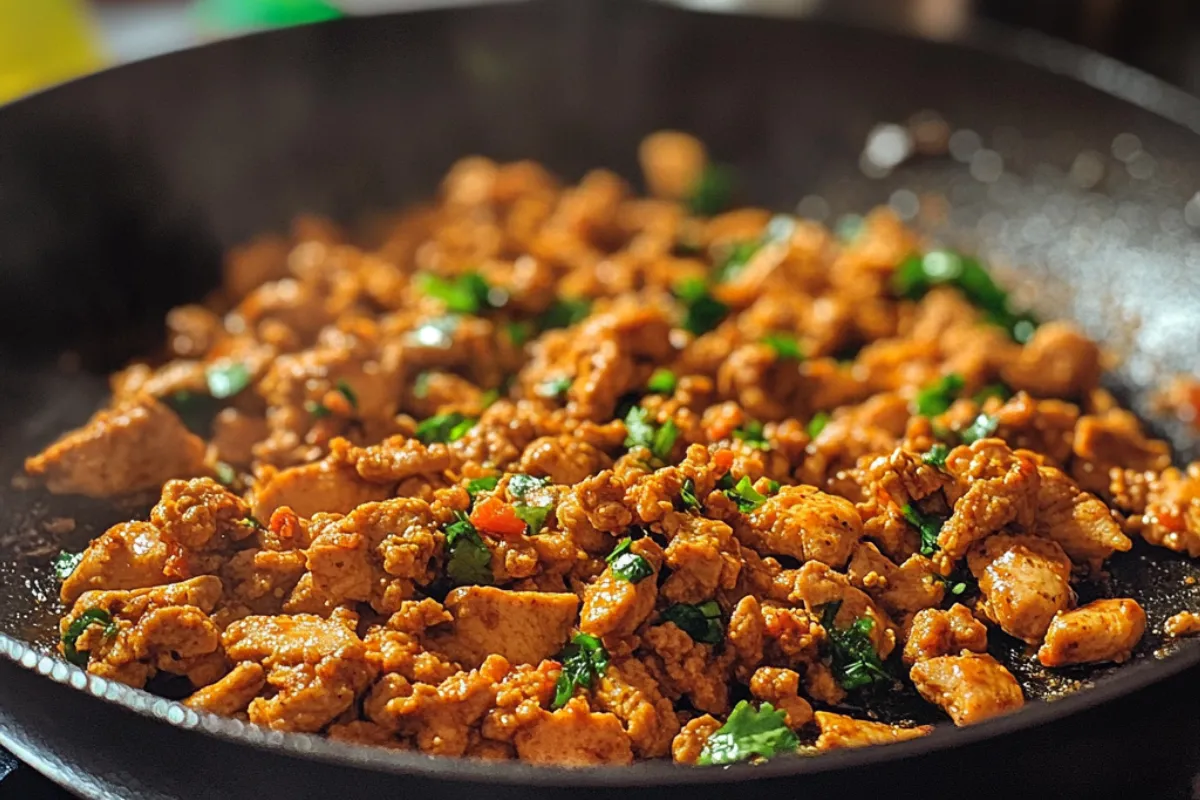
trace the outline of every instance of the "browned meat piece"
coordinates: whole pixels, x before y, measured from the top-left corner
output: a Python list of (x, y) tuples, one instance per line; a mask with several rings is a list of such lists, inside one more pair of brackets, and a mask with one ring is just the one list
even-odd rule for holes
[(534, 476), (548, 476), (555, 484), (573, 485), (604, 469), (612, 467), (612, 459), (589, 442), (583, 441), (572, 435), (563, 435), (555, 437), (549, 436), (536, 439), (525, 449), (520, 461), (520, 471)]
[(391, 495), (390, 487), (365, 481), (351, 466), (324, 460), (275, 472), (264, 480), (257, 481), (254, 490), (253, 513), (256, 518), (266, 521), (277, 508), (288, 506), (301, 517), (308, 518), (319, 512), (347, 513), (363, 503), (382, 500)]
[(1020, 708), (1025, 701), (1018, 683), (1006, 668), (989, 655), (977, 653), (966, 653), (956, 656), (940, 656), (919, 661), (909, 672), (917, 691), (928, 701), (943, 708), (957, 726), (974, 724)]
[(1108, 491), (1112, 470), (1125, 469), (1137, 471), (1161, 471), (1170, 466), (1170, 451), (1166, 442), (1146, 438), (1136, 417), (1128, 411), (1113, 409), (1100, 414), (1080, 417), (1075, 429), (1071, 474), (1085, 490), (1103, 495)]
[(1181, 611), (1166, 620), (1163, 627), (1164, 634), (1171, 637), (1181, 637), (1194, 635), (1200, 632), (1200, 615), (1189, 611)]
[(639, 162), (649, 191), (655, 196), (673, 200), (683, 200), (693, 192), (707, 162), (707, 154), (704, 144), (692, 136), (678, 131), (659, 131), (643, 139), (638, 150)]
[(1040, 325), (1015, 360), (1006, 365), (1001, 375), (1009, 385), (1039, 397), (1082, 397), (1097, 386), (1102, 369), (1099, 348), (1068, 322), (1054, 321)]
[(79, 563), (62, 585), (60, 595), (63, 602), (70, 605), (85, 591), (103, 589), (110, 590), (143, 588), (169, 583), (190, 573), (188, 558), (180, 547), (164, 539), (160, 530), (150, 523), (140, 522), (126, 522), (114, 526), (90, 543)]
[(987, 628), (974, 617), (966, 606), (956, 603), (949, 610), (927, 609), (920, 611), (913, 617), (903, 651), (903, 661), (910, 665), (922, 660), (959, 653), (963, 651), (985, 652), (987, 645)]
[(1039, 467), (1040, 481), (1036, 530), (1059, 544), (1074, 563), (1087, 565), (1093, 573), (1098, 571), (1102, 563), (1116, 551), (1128, 551), (1133, 544), (1120, 529), (1107, 506), (1095, 496), (1082, 491), (1067, 475), (1057, 468)]
[(763, 662), (778, 666), (785, 666), (798, 669), (812, 665), (818, 660), (821, 648), (825, 640), (825, 631), (819, 624), (817, 616), (799, 608), (783, 607), (768, 603), (762, 606), (760, 611), (763, 621)]
[(478, 666), (491, 654), (503, 655), (513, 665), (529, 664), (534, 665), (558, 652), (566, 642), (575, 621), (580, 600), (573, 594), (527, 591), (511, 591), (485, 586), (465, 586), (451, 591), (444, 602), (445, 607), (454, 617), (453, 628), (432, 638), (435, 648), (454, 660), (471, 667)]
[(741, 566), (739, 556), (740, 548), (730, 526), (723, 522), (693, 515), (671, 515), (663, 522), (670, 540), (665, 552), (665, 564), (672, 571), (659, 591), (663, 598), (671, 602), (696, 604), (710, 598), (720, 589), (730, 589), (735, 585)]
[(934, 727), (927, 725), (907, 728), (889, 724), (856, 719), (836, 713), (817, 711), (814, 715), (820, 734), (815, 745), (821, 751), (887, 744), (918, 738), (931, 732)]
[(888, 612), (897, 615), (937, 606), (945, 594), (944, 583), (937, 579), (933, 563), (924, 556), (914, 555), (898, 566), (881, 553), (873, 543), (863, 542), (858, 545), (848, 566), (847, 573), (853, 585), (861, 589), (882, 605)]
[(189, 432), (175, 413), (149, 396), (142, 396), (114, 408), (99, 411), (82, 427), (65, 435), (40, 454), (27, 460), (24, 467), (29, 475), (44, 480), (51, 492), (81, 494), (96, 497), (114, 496), (157, 487), (173, 478), (185, 478), (204, 473), (204, 441)]
[(199, 478), (188, 481), (176, 480), (169, 481), (163, 486), (161, 499), (151, 511), (151, 520), (162, 532), (165, 538), (192, 550), (214, 549), (227, 543), (226, 539), (239, 540), (252, 535), (259, 526), (249, 519), (249, 508), (243, 500), (209, 478)]
[(704, 714), (689, 721), (675, 738), (672, 743), (672, 754), (674, 762), (684, 764), (695, 764), (699, 758), (708, 740), (722, 725), (721, 721), (708, 714)]
[(947, 473), (923, 461), (921, 455), (896, 448), (890, 455), (877, 458), (868, 466), (867, 478), (886, 494), (899, 508), (925, 498), (948, 485), (952, 480)]
[(644, 662), (665, 695), (674, 700), (686, 695), (694, 707), (705, 712), (723, 714), (729, 711), (729, 693), (728, 688), (729, 666), (735, 655), (730, 651), (717, 656), (712, 645), (695, 642), (688, 634), (671, 622), (647, 628), (642, 635), (642, 651), (646, 653)]
[(1064, 466), (1071, 457), (1074, 431), (1081, 412), (1076, 405), (1055, 399), (1034, 400), (1026, 392), (1019, 392), (994, 412), (998, 424), (996, 436), (1009, 444), (1011, 448), (1032, 450), (1048, 458), (1053, 465)]
[(579, 625), (581, 631), (597, 636), (626, 636), (631, 634), (648, 618), (654, 607), (657, 594), (657, 572), (662, 562), (662, 550), (647, 536), (633, 543), (631, 552), (643, 557), (654, 570), (653, 574), (634, 583), (616, 575), (610, 566), (592, 583), (585, 587)]
[(866, 617), (873, 620), (871, 640), (881, 658), (886, 659), (895, 646), (895, 627), (885, 613), (877, 607), (868, 595), (851, 585), (849, 579), (820, 562), (809, 562), (797, 573), (795, 593), (809, 612), (819, 615), (824, 606), (837, 601), (842, 603), (834, 623), (840, 627), (850, 627), (858, 618)]
[(1009, 634), (1032, 644), (1040, 642), (1055, 615), (1073, 604), (1073, 594), (1069, 584), (1071, 564), (1062, 548), (1055, 542), (1029, 535), (994, 534), (973, 547), (968, 555), (969, 568), (977, 580), (984, 597), (983, 609), (987, 616)]
[(593, 713), (588, 710), (587, 701), (577, 697), (555, 712), (543, 712), (538, 721), (517, 733), (514, 742), (518, 756), (529, 763), (582, 766), (632, 763), (633, 755), (630, 739), (617, 716), (610, 713)]
[(612, 662), (593, 690), (594, 700), (601, 710), (610, 712), (619, 718), (624, 725), (635, 753), (642, 758), (657, 758), (667, 755), (674, 737), (679, 733), (681, 725), (671, 701), (663, 696), (656, 682), (643, 664), (635, 659), (629, 658)]
[(266, 673), (261, 665), (251, 662), (246, 662), (238, 665), (221, 679), (210, 685), (200, 689), (181, 702), (193, 709), (229, 716), (244, 711), (266, 684)]
[(1138, 531), (1146, 542), (1178, 552), (1185, 552), (1193, 558), (1200, 557), (1200, 463), (1192, 463), (1184, 473), (1173, 467), (1162, 471), (1161, 475), (1150, 480), (1146, 491), (1144, 513), (1130, 519), (1133, 528)]
[(250, 616), (231, 623), (221, 637), (227, 655), (232, 661), (257, 663), (267, 670), (267, 682), (275, 691), (273, 696), (255, 698), (248, 707), (250, 721), (279, 730), (307, 732), (318, 731), (349, 708), (374, 677), (374, 670), (368, 661), (366, 648), (356, 634), (338, 621), (302, 614), (286, 616)]
[(1136, 601), (1129, 599), (1101, 599), (1055, 616), (1046, 633), (1044, 642), (1038, 651), (1038, 659), (1044, 666), (1053, 667), (1075, 664), (1113, 661), (1119, 663), (1128, 659), (1144, 634), (1146, 623), (1145, 611)]
[(785, 712), (788, 726), (795, 729), (802, 727), (812, 720), (813, 711), (810, 704), (798, 695), (800, 684), (800, 675), (792, 670), (772, 667), (761, 667), (754, 673), (749, 682), (750, 693), (757, 699), (769, 702), (777, 709)]
[(958, 481), (952, 514), (942, 527), (938, 540), (942, 562), (951, 564), (966, 553), (969, 546), (1012, 523), (1027, 529), (1034, 524), (1040, 482), (1036, 462), (1026, 454), (1014, 452), (998, 439), (981, 439), (969, 446), (961, 446), (951, 451), (946, 460), (946, 470)]
[(844, 566), (862, 533), (862, 521), (851, 501), (822, 492), (811, 486), (791, 486), (782, 488), (749, 517), (753, 534), (746, 543), (763, 553), (785, 555), (801, 560), (816, 560), (834, 567)]
[(443, 444), (424, 445), (418, 439), (401, 436), (396, 436), (385, 440), (380, 444), (365, 448), (349, 448), (345, 457), (363, 479), (374, 483), (393, 484), (417, 475), (430, 475), (440, 473), (452, 466), (453, 460), (449, 450)]

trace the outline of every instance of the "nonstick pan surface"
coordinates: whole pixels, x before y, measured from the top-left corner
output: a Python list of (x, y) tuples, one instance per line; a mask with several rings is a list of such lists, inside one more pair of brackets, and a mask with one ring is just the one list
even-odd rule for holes
[[(1122, 66), (1039, 38), (993, 31), (960, 45), (934, 44), (817, 21), (706, 15), (648, 3), (579, 0), (452, 9), (347, 21), (248, 37), (109, 71), (0, 109), (0, 475), (0, 742), (75, 790), (93, 797), (377, 796), (382, 792), (425, 792), (434, 797), (623, 795), (717, 796), (732, 782), (756, 781), (756, 793), (913, 791), (929, 798), (992, 791), (1099, 791), (1136, 772), (1143, 784), (1200, 764), (1154, 746), (1151, 734), (1181, 738), (1178, 695), (1196, 680), (1200, 648), (1165, 644), (1156, 633), (1164, 617), (1183, 608), (1200, 609), (1197, 569), (1187, 560), (1141, 548), (1113, 562), (1110, 591), (1144, 599), (1154, 632), (1130, 665), (1045, 675), (1030, 671), (1025, 656), (999, 641), (996, 651), (1020, 672), (1031, 696), (1049, 698), (1007, 718), (901, 745), (717, 770), (688, 770), (661, 763), (582, 771), (446, 760), (346, 746), (196, 714), (166, 700), (91, 677), (51, 656), (58, 607), (48, 561), (60, 548), (77, 549), (110, 524), (146, 510), (136, 499), (120, 507), (7, 485), (22, 459), (104, 402), (106, 370), (155, 349), (168, 306), (200, 297), (216, 283), (222, 250), (311, 210), (349, 221), (428, 196), (449, 164), (464, 154), (539, 159), (566, 178), (603, 165), (636, 179), (635, 144), (646, 132), (670, 126), (695, 132), (741, 176), (743, 200), (828, 218), (889, 202), (900, 212), (942, 208), (912, 221), (950, 244), (980, 251), (1044, 316), (1073, 318), (1114, 351), (1112, 386), (1191, 456), (1193, 439), (1180, 424), (1154, 417), (1147, 398), (1169, 374), (1195, 369), (1200, 329), (1200, 199), (1200, 104)], [(863, 146), (879, 127), (931, 109), (955, 131), (946, 154), (911, 157), (889, 171), (862, 162)], [(883, 715), (915, 716), (929, 711), (902, 699), (877, 707)]]

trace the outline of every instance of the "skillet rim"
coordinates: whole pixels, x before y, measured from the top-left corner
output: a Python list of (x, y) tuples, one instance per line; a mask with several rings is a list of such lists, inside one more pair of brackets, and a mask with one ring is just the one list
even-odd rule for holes
[[(337, 742), (311, 734), (285, 733), (186, 708), (175, 702), (91, 674), (25, 641), (0, 632), (0, 656), (60, 684), (143, 717), (256, 750), (399, 775), (418, 774), (431, 779), (473, 783), (488, 782), (541, 788), (590, 787), (609, 788), (724, 783), (832, 772), (940, 752), (1049, 723), (1128, 695), (1200, 664), (1200, 642), (1186, 642), (1164, 658), (1149, 657), (1096, 680), (1096, 685), (1051, 702), (1031, 704), (1011, 714), (959, 730), (943, 722), (928, 736), (887, 746), (834, 751), (815, 757), (784, 757), (760, 765), (738, 764), (718, 768), (694, 769), (659, 760), (619, 766), (573, 768), (436, 756)], [(979, 52), (996, 59), (1032, 67), (1054, 79), (1089, 88), (1200, 135), (1200, 98), (1105, 55), (1040, 34), (976, 19), (960, 38), (936, 41), (893, 30), (874, 28), (819, 16), (788, 20), (790, 24), (824, 26), (946, 49)], [(0, 125), (6, 109), (37, 102), (40, 97), (63, 87), (108, 79), (108, 74), (154, 68), (158, 61), (201, 50), (237, 47), (239, 42), (268, 36), (280, 38), (313, 25), (293, 29), (258, 31), (122, 64), (44, 88), (0, 106)], [(538, 2), (534, 0), (489, 0), (476, 5), (442, 4), (405, 11), (322, 22), (318, 26), (354, 24), (374, 16), (391, 17), (458, 13)], [(638, 0), (680, 14), (777, 18), (781, 15), (754, 9), (733, 11), (702, 9), (684, 0)], [(10, 736), (0, 727), (0, 744), (10, 745)], [(15, 738), (11, 746), (26, 750)]]

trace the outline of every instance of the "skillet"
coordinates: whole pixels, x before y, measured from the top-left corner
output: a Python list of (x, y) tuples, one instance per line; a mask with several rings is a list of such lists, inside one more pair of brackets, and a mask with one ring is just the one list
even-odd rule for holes
[[(308, 209), (346, 220), (427, 197), (446, 167), (463, 154), (537, 158), (568, 179), (601, 165), (635, 178), (635, 142), (648, 131), (671, 126), (694, 132), (739, 173), (745, 200), (829, 217), (889, 202), (903, 213), (917, 198), (945, 198), (945, 216), (914, 221), (949, 243), (979, 250), (1043, 316), (1071, 316), (1119, 357), (1110, 386), (1175, 440), (1183, 458), (1197, 453), (1185, 429), (1151, 414), (1149, 391), (1174, 371), (1193, 369), (1200, 330), (1200, 222), (1199, 103), (1114, 62), (1035, 37), (991, 30), (958, 44), (932, 44), (822, 21), (717, 16), (627, 0), (528, 3), (419, 12), (262, 34), (130, 65), (63, 86), (0, 110), (0, 540), (0, 744), (86, 797), (373, 797), (400, 791), (440, 797), (719, 796), (745, 780), (753, 792), (856, 795), (905, 789), (926, 797), (1071, 790), (1093, 797), (1135, 775), (1145, 795), (1200, 766), (1200, 728), (1187, 708), (1200, 648), (1149, 636), (1134, 664), (1068, 672), (1058, 679), (1022, 672), (1029, 694), (1054, 700), (967, 730), (940, 729), (928, 738), (894, 746), (721, 769), (687, 770), (660, 763), (581, 771), (445, 760), (358, 748), (195, 714), (167, 700), (91, 677), (51, 656), (58, 607), (48, 563), (59, 548), (77, 549), (110, 524), (146, 509), (47, 495), (7, 485), (23, 457), (82, 420), (105, 398), (105, 371), (156, 347), (167, 307), (201, 297), (218, 279), (221, 251)], [(1140, 548), (1113, 563), (1110, 590), (1144, 600), (1154, 632), (1173, 611), (1200, 607), (1193, 566), (1185, 560)], [(899, 122), (924, 109), (936, 110), (956, 132), (947, 155), (909, 159), (885, 175), (860, 164), (864, 143), (881, 122)], [(998, 654), (1017, 669), (1029, 660), (1009, 650)]]

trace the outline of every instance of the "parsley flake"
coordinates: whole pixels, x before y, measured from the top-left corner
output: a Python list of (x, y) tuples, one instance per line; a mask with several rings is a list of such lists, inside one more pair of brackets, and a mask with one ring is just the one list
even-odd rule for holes
[(912, 405), (913, 412), (919, 415), (931, 417), (939, 415), (947, 411), (966, 383), (960, 374), (950, 373), (940, 378), (931, 384), (920, 389), (915, 396)]
[(929, 451), (925, 453), (922, 457), (923, 462), (939, 469), (944, 469), (949, 451), (948, 445), (938, 442), (932, 445)]
[(938, 538), (942, 527), (943, 521), (935, 516), (922, 513), (918, 508), (910, 504), (905, 504), (902, 509), (902, 513), (906, 521), (918, 529), (921, 541), (920, 548), (921, 555), (930, 556), (939, 549)]
[(446, 575), (456, 586), (470, 584), (491, 584), (493, 578), (490, 566), (491, 560), (491, 553), (473, 525), (463, 512), (457, 512), (458, 518), (446, 528), (446, 548), (448, 555), (446, 563)]
[(358, 397), (356, 393), (346, 380), (340, 379), (335, 383), (335, 388), (346, 400), (353, 409), (358, 410)]
[(768, 759), (778, 754), (795, 751), (800, 743), (795, 733), (787, 726), (785, 713), (764, 701), (756, 710), (747, 700), (741, 700), (733, 709), (722, 727), (712, 734), (704, 746), (696, 763), (703, 765), (730, 764), (755, 758)]
[(104, 639), (110, 639), (117, 635), (119, 628), (117, 623), (108, 611), (94, 607), (86, 610), (73, 620), (61, 637), (62, 648), (65, 659), (76, 666), (83, 667), (87, 665), (89, 656), (87, 652), (81, 652), (76, 649), (76, 644), (79, 638), (90, 625), (103, 625), (103, 635)]
[(699, 278), (692, 278), (681, 281), (675, 288), (675, 295), (684, 304), (685, 312), (682, 324), (684, 328), (697, 337), (715, 329), (725, 317), (729, 310), (728, 306), (714, 298), (704, 280)]
[(673, 394), (677, 385), (677, 377), (671, 370), (664, 368), (659, 368), (652, 374), (647, 383), (647, 391), (654, 393), (659, 393), (668, 395)]
[(536, 477), (521, 473), (512, 475), (507, 485), (509, 494), (518, 499), (525, 499), (526, 495), (530, 492), (544, 487), (550, 485), (550, 479), (546, 477)]
[(473, 479), (467, 483), (466, 489), (472, 500), (478, 495), (484, 492), (489, 492), (494, 490), (499, 482), (500, 476), (496, 475), (492, 475)]
[(807, 432), (810, 439), (816, 439), (826, 427), (831, 420), (830, 413), (823, 411), (818, 411), (810, 420), (807, 426)]
[(969, 445), (979, 440), (993, 436), (999, 427), (999, 419), (995, 416), (981, 413), (969, 426), (960, 431), (960, 438), (963, 443)]
[(531, 504), (514, 504), (513, 508), (517, 517), (526, 523), (529, 535), (537, 535), (545, 525), (551, 507)]
[(223, 399), (235, 396), (245, 389), (249, 384), (251, 376), (249, 370), (245, 364), (238, 362), (209, 365), (205, 371), (206, 381), (210, 395), (214, 398)]
[(542, 397), (554, 399), (564, 397), (572, 384), (572, 378), (564, 376), (561, 376), (548, 379), (538, 384), (535, 388), (535, 393)]
[(651, 420), (651, 413), (646, 409), (635, 406), (629, 410), (624, 420), (627, 434), (623, 444), (628, 448), (643, 447), (649, 449), (655, 458), (664, 461), (668, 459), (679, 435), (679, 431), (673, 420), (669, 419), (660, 426), (656, 426)]
[(591, 306), (590, 301), (580, 298), (560, 298), (556, 299), (546, 311), (539, 317), (539, 327), (543, 330), (570, 327), (582, 321), (590, 314)]
[(73, 553), (66, 551), (61, 551), (53, 560), (52, 565), (55, 573), (61, 581), (66, 581), (75, 570), (83, 559), (84, 551)]
[(684, 480), (681, 487), (680, 497), (686, 507), (698, 510), (702, 508), (702, 503), (696, 493), (696, 487), (693, 479), (689, 477)]
[(717, 644), (722, 641), (724, 632), (721, 620), (721, 609), (714, 599), (701, 604), (695, 605), (681, 603), (670, 606), (661, 613), (662, 620), (672, 622), (691, 637), (696, 643)]
[(762, 450), (769, 450), (769, 445), (764, 434), (764, 424), (756, 420), (748, 420), (743, 426), (734, 430), (733, 434), (736, 439), (743, 441), (747, 444)]
[(654, 570), (645, 558), (631, 551), (632, 541), (630, 537), (624, 537), (606, 558), (614, 576), (629, 583), (637, 583), (654, 574)]
[(477, 420), (457, 412), (441, 414), (430, 417), (419, 423), (413, 434), (424, 444), (453, 442), (461, 438), (476, 424)]
[(485, 309), (502, 307), (508, 301), (507, 293), (502, 290), (491, 287), (483, 276), (476, 272), (468, 272), (453, 278), (446, 278), (430, 273), (420, 273), (416, 279), (417, 285), (424, 294), (442, 301), (448, 311), (457, 313), (476, 314)]
[(749, 513), (758, 509), (766, 502), (767, 498), (755, 489), (749, 476), (743, 476), (732, 489), (725, 490), (725, 494), (736, 503), (739, 509), (744, 513)]
[(802, 361), (805, 357), (796, 337), (789, 334), (779, 333), (770, 333), (761, 340), (773, 350), (778, 360), (787, 360)]
[(557, 659), (562, 665), (562, 670), (555, 686), (555, 692), (552, 704), (553, 709), (561, 708), (570, 700), (578, 687), (589, 688), (607, 671), (610, 658), (600, 639), (585, 633), (580, 633), (575, 635), (558, 655)]
[(871, 617), (860, 617), (847, 628), (838, 628), (834, 622), (842, 604), (840, 600), (827, 604), (823, 609), (821, 622), (826, 631), (829, 643), (834, 677), (844, 689), (851, 690), (882, 681), (891, 681), (890, 677), (883, 667), (883, 663), (870, 639), (870, 635), (875, 623)]
[(712, 216), (724, 210), (730, 204), (734, 183), (733, 171), (728, 167), (717, 164), (708, 164), (699, 175), (687, 198), (687, 205), (693, 214), (699, 216)]

